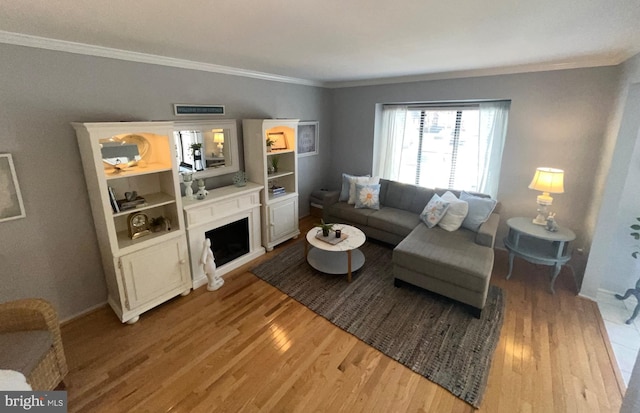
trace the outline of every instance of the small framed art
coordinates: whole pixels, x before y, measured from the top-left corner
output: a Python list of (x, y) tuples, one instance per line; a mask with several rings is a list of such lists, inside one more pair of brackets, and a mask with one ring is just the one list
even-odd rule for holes
[(298, 125), (298, 137), (297, 135), (298, 143), (298, 157), (316, 155), (319, 153), (319, 121), (301, 121)]
[(0, 222), (21, 218), (26, 216), (23, 202), (11, 154), (0, 154)]
[(287, 141), (284, 132), (275, 132), (271, 133), (267, 133), (267, 137), (272, 141), (271, 148), (273, 150), (282, 150), (287, 149)]

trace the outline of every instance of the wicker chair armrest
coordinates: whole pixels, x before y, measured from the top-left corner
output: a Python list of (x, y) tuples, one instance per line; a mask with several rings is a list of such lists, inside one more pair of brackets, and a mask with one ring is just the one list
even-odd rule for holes
[(46, 329), (52, 331), (59, 330), (59, 325), (57, 315), (54, 308), (47, 301), (40, 299), (21, 299), (0, 304), (0, 332), (20, 331), (29, 330), (41, 330)]
[(68, 368), (63, 348), (61, 334), (58, 317), (56, 311), (50, 303), (42, 299), (22, 299), (3, 303), (0, 303), (0, 332), (7, 332), (31, 330), (48, 330), (51, 334), (61, 381), (67, 373)]

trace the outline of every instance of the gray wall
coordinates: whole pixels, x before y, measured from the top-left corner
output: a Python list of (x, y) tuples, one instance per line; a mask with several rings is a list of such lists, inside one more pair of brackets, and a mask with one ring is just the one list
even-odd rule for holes
[[(308, 194), (323, 184), (330, 157), (329, 126), (330, 91), (326, 89), (116, 60), (0, 44), (0, 152), (7, 152), (13, 155), (26, 209), (26, 218), (0, 223), (0, 301), (28, 297), (42, 297), (53, 302), (64, 319), (106, 302), (106, 289), (76, 139), (70, 122), (98, 121), (173, 120), (173, 103), (214, 103), (226, 105), (228, 119), (286, 117), (320, 121), (320, 155), (300, 158), (300, 215), (308, 215)], [(231, 183), (231, 176), (207, 180), (207, 188)]]
[[(593, 68), (445, 80), (335, 89), (333, 95), (332, 150), (330, 186), (339, 188), (341, 172), (359, 174), (372, 172), (375, 108), (378, 103), (486, 99), (508, 99), (512, 101), (503, 158), (498, 197), (502, 204), (502, 217), (498, 239), (502, 240), (507, 231), (505, 220), (515, 216), (535, 216), (537, 192), (527, 189), (536, 167), (545, 166), (565, 169), (565, 193), (555, 195), (551, 211), (557, 212), (557, 220), (560, 225), (572, 228), (578, 237), (573, 246), (588, 249), (593, 236), (593, 224), (589, 223), (588, 209), (599, 189), (594, 186), (596, 171), (616, 93), (620, 67)], [(586, 256), (575, 255), (572, 261), (580, 285), (586, 264)]]
[(636, 218), (640, 216), (640, 194), (638, 190), (640, 179), (640, 53), (622, 65), (622, 73), (617, 102), (612, 111), (613, 115), (607, 137), (603, 160), (599, 173), (598, 180), (604, 183), (599, 208), (594, 210), (598, 218), (591, 253), (585, 275), (585, 280), (581, 294), (595, 299), (598, 289), (621, 293), (634, 286), (640, 276), (640, 260), (634, 260), (630, 254), (635, 250), (640, 249), (640, 242), (634, 240), (630, 235), (630, 224), (637, 223)]

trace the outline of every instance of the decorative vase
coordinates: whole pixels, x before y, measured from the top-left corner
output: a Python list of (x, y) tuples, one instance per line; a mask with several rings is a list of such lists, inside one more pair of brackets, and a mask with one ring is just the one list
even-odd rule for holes
[(240, 170), (234, 174), (233, 181), (234, 185), (237, 187), (242, 187), (246, 186), (247, 180), (246, 175), (244, 171)]
[(330, 232), (330, 230), (326, 228), (322, 228), (323, 236), (328, 237)]
[(197, 171), (199, 171), (204, 170), (204, 166), (202, 160), (201, 150), (196, 148), (193, 152), (194, 162), (194, 166)]

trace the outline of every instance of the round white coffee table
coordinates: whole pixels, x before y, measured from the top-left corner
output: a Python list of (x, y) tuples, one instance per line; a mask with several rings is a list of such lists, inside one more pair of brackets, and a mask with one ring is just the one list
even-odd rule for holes
[[(347, 279), (350, 283), (352, 279), (352, 272), (357, 270), (364, 265), (365, 259), (364, 255), (358, 248), (363, 245), (366, 240), (365, 234), (357, 228), (346, 224), (334, 224), (333, 229), (335, 230), (339, 229), (346, 238), (334, 245), (320, 239), (316, 238), (316, 234), (322, 230), (319, 228), (313, 228), (306, 234), (305, 253), (306, 259), (311, 266), (317, 270), (329, 274), (347, 274)], [(335, 232), (330, 232), (331, 236), (335, 236)]]

